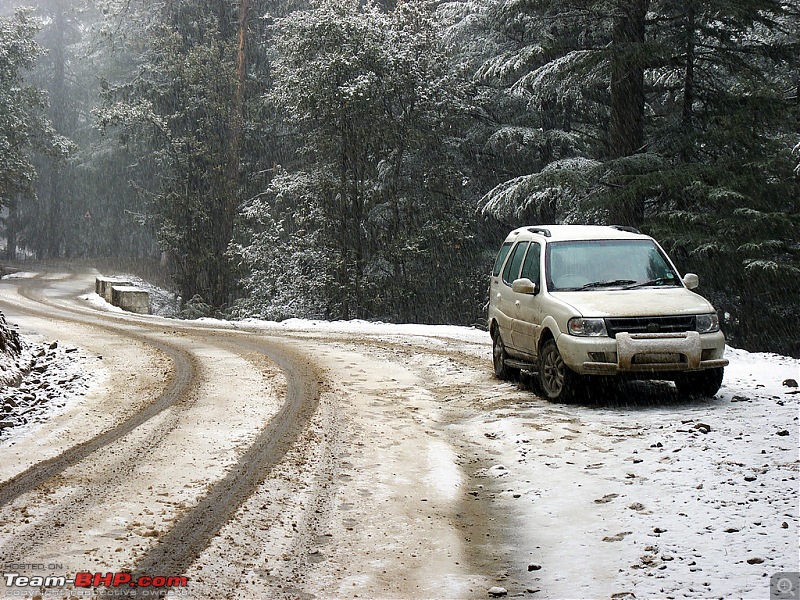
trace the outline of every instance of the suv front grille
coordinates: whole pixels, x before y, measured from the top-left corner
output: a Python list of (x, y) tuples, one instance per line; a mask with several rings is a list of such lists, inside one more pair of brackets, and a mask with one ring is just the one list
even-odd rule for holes
[(606, 328), (609, 336), (613, 338), (620, 332), (635, 333), (678, 333), (696, 330), (695, 315), (689, 315), (687, 316), (665, 316), (643, 317), (611, 318), (605, 318)]

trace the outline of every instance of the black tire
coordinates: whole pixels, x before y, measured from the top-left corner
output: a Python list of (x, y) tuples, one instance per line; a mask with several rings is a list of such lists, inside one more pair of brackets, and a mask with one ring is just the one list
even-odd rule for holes
[(519, 369), (509, 367), (506, 363), (509, 357), (507, 353), (499, 331), (496, 331), (493, 337), (493, 364), (495, 376), (499, 379), (504, 380), (516, 379), (519, 375)]
[(713, 397), (719, 390), (723, 380), (724, 368), (714, 368), (692, 373), (688, 373), (678, 376), (675, 380), (675, 384), (678, 390), (682, 394), (692, 396)]
[(550, 339), (543, 344), (539, 360), (539, 386), (545, 398), (552, 401), (568, 402), (577, 399), (583, 390), (581, 376), (574, 372), (564, 363), (556, 344), (554, 340)]

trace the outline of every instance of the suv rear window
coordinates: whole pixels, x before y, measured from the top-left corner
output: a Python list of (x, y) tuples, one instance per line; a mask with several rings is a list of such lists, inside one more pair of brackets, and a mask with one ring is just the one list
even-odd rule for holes
[(526, 242), (520, 242), (515, 246), (512, 254), (503, 272), (503, 282), (509, 285), (519, 277), (520, 269), (525, 253), (530, 242), (524, 241)]
[(501, 248), (496, 259), (492, 273), (492, 276), (498, 276), (502, 268), (503, 263), (511, 248), (512, 242), (504, 242)]

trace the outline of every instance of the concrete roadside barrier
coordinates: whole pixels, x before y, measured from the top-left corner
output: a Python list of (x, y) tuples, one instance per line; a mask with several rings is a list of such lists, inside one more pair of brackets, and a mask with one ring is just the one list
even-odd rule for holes
[(150, 314), (149, 294), (146, 290), (130, 285), (113, 285), (111, 288), (111, 304), (130, 312), (141, 314)]
[(112, 286), (132, 286), (131, 282), (120, 278), (96, 277), (96, 293), (104, 299), (105, 301), (113, 304), (112, 297)]

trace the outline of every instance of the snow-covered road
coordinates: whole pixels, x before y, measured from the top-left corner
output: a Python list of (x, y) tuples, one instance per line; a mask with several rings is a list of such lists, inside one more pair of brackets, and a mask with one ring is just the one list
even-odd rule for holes
[[(79, 348), (87, 390), (53, 402), (53, 417), (0, 436), (0, 500), (12, 477), (127, 422), (174, 383), (180, 355), (192, 366), (186, 374), (188, 394), (120, 435), (114, 443), (84, 457), (0, 505), (0, 565), (55, 564), (69, 572), (150, 569), (172, 555), (173, 574), (189, 577), (181, 596), (196, 598), (483, 598), (493, 592), (529, 598), (768, 598), (772, 574), (798, 571), (800, 394), (783, 380), (800, 380), (798, 360), (729, 349), (725, 383), (718, 396), (707, 401), (680, 397), (671, 384), (626, 384), (578, 405), (552, 404), (537, 397), (528, 385), (499, 382), (491, 376), (490, 342), (486, 332), (458, 327), (298, 321), (184, 322), (107, 312), (85, 293), (93, 283), (92, 272), (30, 274), (48, 310), (20, 294), (29, 278), (0, 281), (0, 309), (19, 319), (24, 335)], [(290, 386), (305, 380), (304, 396), (318, 394), (281, 451), (254, 476), (236, 470), (281, 411)], [(180, 560), (181, 539), (197, 528), (204, 503), (221, 504), (220, 482), (256, 477), (229, 505), (223, 519)], [(65, 596), (55, 588), (43, 598)]]

